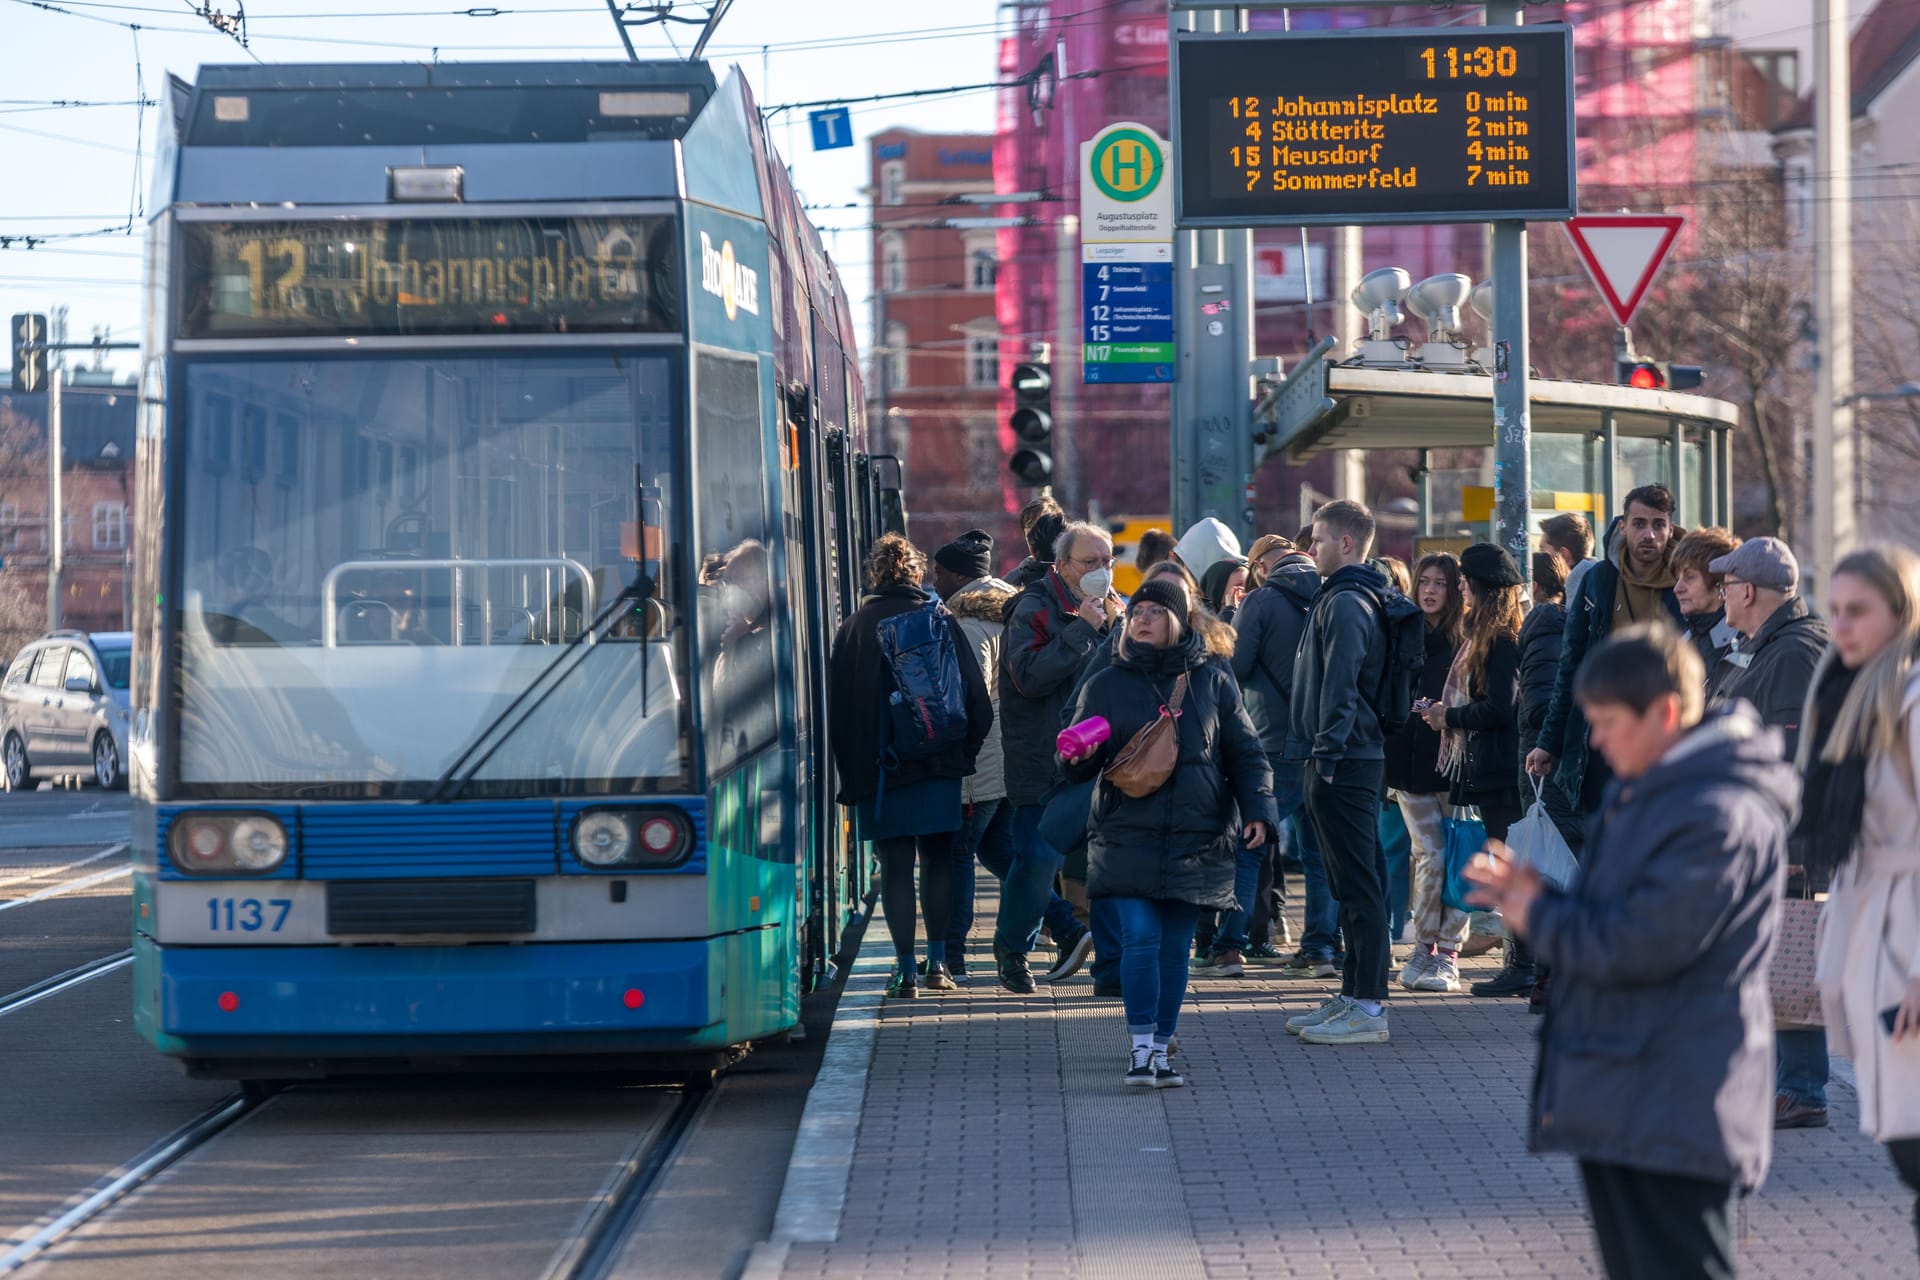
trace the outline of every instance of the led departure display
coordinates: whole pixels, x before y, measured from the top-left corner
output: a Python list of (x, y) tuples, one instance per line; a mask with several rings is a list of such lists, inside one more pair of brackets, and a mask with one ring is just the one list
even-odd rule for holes
[(1177, 40), (1175, 156), (1179, 223), (1188, 226), (1284, 226), (1378, 222), (1444, 222), (1566, 219), (1575, 212), (1571, 31), (1562, 25), (1531, 28), (1453, 28), (1444, 30), (1185, 36)]

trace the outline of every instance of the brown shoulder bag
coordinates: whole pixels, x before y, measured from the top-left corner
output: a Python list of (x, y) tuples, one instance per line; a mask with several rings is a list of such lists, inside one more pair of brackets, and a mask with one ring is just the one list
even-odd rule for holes
[(1143, 798), (1157, 791), (1171, 776), (1177, 764), (1179, 751), (1177, 725), (1189, 677), (1184, 673), (1177, 677), (1169, 702), (1161, 707), (1156, 719), (1138, 731), (1120, 750), (1112, 762), (1103, 772), (1102, 777), (1130, 798)]

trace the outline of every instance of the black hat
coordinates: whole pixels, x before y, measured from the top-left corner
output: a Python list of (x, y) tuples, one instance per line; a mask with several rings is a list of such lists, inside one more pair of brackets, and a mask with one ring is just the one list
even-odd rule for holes
[(1524, 581), (1512, 556), (1501, 547), (1488, 543), (1477, 543), (1468, 547), (1460, 554), (1459, 561), (1462, 575), (1476, 583), (1496, 589), (1520, 586)]
[(1143, 602), (1154, 603), (1164, 608), (1177, 619), (1184, 629), (1189, 623), (1189, 605), (1186, 590), (1181, 584), (1168, 578), (1154, 578), (1143, 583), (1132, 595), (1129, 602), (1129, 610)]
[(958, 575), (971, 579), (987, 577), (991, 572), (991, 558), (994, 540), (991, 535), (980, 529), (971, 529), (938, 549), (934, 555), (935, 563)]
[(1066, 526), (1066, 520), (1062, 515), (1050, 513), (1037, 518), (1027, 534), (1027, 541), (1034, 559), (1050, 563), (1055, 559), (1054, 547)]

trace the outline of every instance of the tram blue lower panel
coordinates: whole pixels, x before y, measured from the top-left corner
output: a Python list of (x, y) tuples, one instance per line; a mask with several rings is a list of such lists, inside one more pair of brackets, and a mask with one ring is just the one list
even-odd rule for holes
[(167, 1050), (192, 1052), (199, 1042), (270, 1038), (422, 1038), (597, 1033), (684, 1033), (689, 1040), (720, 1019), (721, 1004), (710, 999), (710, 977), (725, 940), (444, 947), (377, 947), (160, 948), (144, 937), (137, 939), (138, 967), (157, 971), (158, 1043)]

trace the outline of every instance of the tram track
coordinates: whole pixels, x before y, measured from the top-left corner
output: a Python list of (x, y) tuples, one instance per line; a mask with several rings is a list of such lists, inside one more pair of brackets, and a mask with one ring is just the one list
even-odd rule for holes
[(680, 1150), (697, 1117), (716, 1091), (712, 1086), (684, 1087), (674, 1108), (655, 1130), (636, 1141), (623, 1162), (615, 1168), (583, 1216), (573, 1237), (555, 1255), (538, 1280), (603, 1280), (612, 1272), (632, 1228), (660, 1180)]
[(0, 1018), (22, 1010), (37, 1003), (99, 977), (116, 971), (133, 962), (133, 950), (127, 949), (101, 957), (38, 981), (4, 996), (0, 996)]

